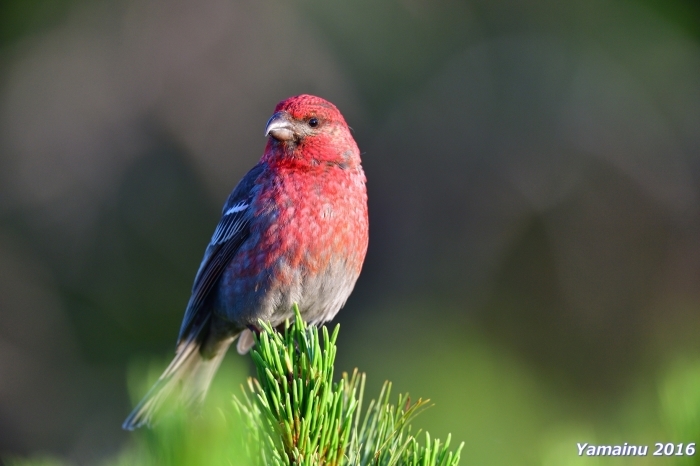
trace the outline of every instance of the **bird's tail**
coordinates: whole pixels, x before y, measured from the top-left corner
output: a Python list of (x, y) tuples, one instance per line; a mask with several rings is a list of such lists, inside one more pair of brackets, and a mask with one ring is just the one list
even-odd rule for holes
[(173, 360), (150, 390), (122, 424), (122, 429), (131, 430), (144, 426), (152, 426), (158, 420), (164, 408), (171, 408), (178, 405), (189, 407), (203, 400), (214, 376), (233, 339), (228, 339), (219, 343), (213, 352), (206, 351), (212, 356), (206, 357), (201, 354), (200, 348), (202, 343), (194, 336), (179, 344)]

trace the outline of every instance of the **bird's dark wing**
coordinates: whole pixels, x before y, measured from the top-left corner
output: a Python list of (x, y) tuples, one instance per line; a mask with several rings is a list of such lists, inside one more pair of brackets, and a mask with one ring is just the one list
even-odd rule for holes
[(218, 282), (221, 275), (241, 245), (249, 237), (249, 226), (252, 215), (250, 205), (255, 194), (255, 181), (264, 169), (264, 165), (258, 164), (246, 174), (233, 191), (224, 206), (221, 218), (214, 232), (194, 281), (192, 293), (187, 306), (181, 327), (178, 342), (188, 337), (192, 330), (205, 328), (201, 324), (205, 320), (210, 318), (209, 310), (202, 307)]

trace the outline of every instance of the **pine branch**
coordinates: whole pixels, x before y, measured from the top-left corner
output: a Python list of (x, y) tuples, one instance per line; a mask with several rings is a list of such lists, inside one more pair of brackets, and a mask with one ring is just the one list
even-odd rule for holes
[(330, 336), (326, 327), (319, 328), (306, 325), (295, 306), (296, 321), (280, 332), (263, 323), (252, 354), (258, 375), (257, 379), (250, 379), (241, 399), (234, 397), (234, 404), (248, 428), (249, 438), (247, 443), (249, 456), (261, 464), (278, 466), (297, 465), (359, 466), (372, 465), (388, 466), (393, 465), (452, 466), (458, 464), (463, 443), (454, 452), (449, 451), (450, 437), (443, 443), (436, 439), (432, 440), (426, 431), (423, 444), (416, 438), (420, 433), (412, 434), (410, 423), (416, 415), (426, 407), (428, 400), (420, 399), (412, 404), (408, 395), (399, 395), (397, 404), (390, 404), (391, 384), (385, 383), (377, 400), (371, 401), (363, 416), (361, 411), (366, 375), (355, 370), (352, 375), (344, 374), (339, 382), (332, 383), (339, 325)]

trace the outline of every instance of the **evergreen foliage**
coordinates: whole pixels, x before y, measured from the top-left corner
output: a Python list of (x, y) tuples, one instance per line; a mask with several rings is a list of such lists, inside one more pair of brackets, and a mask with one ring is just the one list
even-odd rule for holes
[(356, 370), (352, 375), (344, 374), (338, 383), (333, 382), (334, 363), (339, 325), (330, 336), (326, 327), (319, 328), (305, 325), (295, 306), (296, 320), (279, 332), (265, 323), (251, 354), (257, 369), (258, 379), (249, 379), (243, 399), (234, 398), (234, 403), (247, 425), (250, 438), (247, 443), (249, 456), (263, 465), (327, 465), (331, 466), (392, 465), (452, 466), (459, 462), (461, 446), (454, 452), (449, 450), (450, 436), (444, 443), (437, 439), (432, 440), (426, 431), (424, 443), (411, 433), (410, 421), (425, 407), (428, 400), (420, 399), (413, 404), (407, 395), (399, 395), (397, 404), (390, 403), (391, 383), (385, 383), (377, 400), (372, 400), (363, 415), (362, 410), (365, 376)]
[[(234, 397), (232, 405), (225, 402), (231, 399), (231, 386), (241, 379), (241, 372), (221, 371), (201, 411), (195, 412), (182, 406), (172, 406), (172, 412), (151, 429), (143, 428), (133, 433), (131, 441), (117, 456), (98, 463), (102, 466), (150, 465), (187, 466), (196, 465), (221, 466), (358, 466), (362, 465), (451, 466), (458, 464), (462, 445), (454, 451), (449, 450), (450, 437), (444, 443), (418, 431), (413, 435), (410, 425), (415, 415), (427, 406), (428, 400), (411, 401), (407, 395), (399, 395), (396, 404), (390, 403), (391, 383), (385, 383), (378, 397), (362, 411), (365, 375), (356, 370), (350, 375), (344, 374), (337, 383), (333, 382), (338, 325), (330, 335), (326, 327), (307, 326), (295, 306), (296, 320), (280, 331), (264, 324), (251, 353), (257, 372), (257, 378), (249, 378), (241, 397)], [(56, 458), (37, 456), (33, 458), (2, 458), (1, 462), (14, 466), (68, 466), (73, 463)], [(153, 384), (139, 372), (133, 391), (139, 392)], [(148, 370), (149, 379), (157, 378), (162, 368), (161, 361)], [(133, 393), (137, 400), (141, 393)]]

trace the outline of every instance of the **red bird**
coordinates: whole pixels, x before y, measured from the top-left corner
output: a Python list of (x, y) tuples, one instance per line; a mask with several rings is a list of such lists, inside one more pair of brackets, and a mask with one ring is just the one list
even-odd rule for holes
[(166, 403), (175, 402), (190, 405), (203, 400), (212, 379), (229, 346), (238, 337), (237, 351), (244, 355), (254, 344), (251, 331), (256, 330), (260, 318), (276, 326), (293, 317), (292, 306), (296, 303), (304, 320), (317, 325), (333, 318), (349, 297), (361, 270), (368, 244), (368, 226), (366, 180), (361, 164), (359, 150), (341, 113), (329, 101), (310, 95), (299, 95), (280, 102), (267, 123), (265, 134), (269, 138), (262, 158), (237, 185), (224, 205), (221, 217), (199, 267), (181, 327), (174, 359), (153, 387), (125, 421), (122, 428), (129, 430), (154, 423)]

